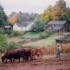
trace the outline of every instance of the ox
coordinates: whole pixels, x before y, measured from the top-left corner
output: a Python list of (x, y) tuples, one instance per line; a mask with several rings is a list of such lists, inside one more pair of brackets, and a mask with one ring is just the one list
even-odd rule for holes
[[(13, 59), (13, 63), (15, 59), (19, 59), (19, 62), (20, 62), (20, 57), (23, 57), (23, 62), (25, 58), (25, 60), (29, 60), (29, 58), (31, 58), (31, 49), (30, 48), (18, 48), (19, 49), (9, 50), (1, 58), (2, 58), (2, 62), (4, 62), (4, 61), (7, 62), (8, 59), (10, 60), (11, 63)], [(6, 60), (6, 61), (5, 60)]]
[(40, 49), (33, 49), (31, 52), (32, 59), (35, 59), (35, 56), (39, 57), (37, 58), (42, 58), (42, 50)]

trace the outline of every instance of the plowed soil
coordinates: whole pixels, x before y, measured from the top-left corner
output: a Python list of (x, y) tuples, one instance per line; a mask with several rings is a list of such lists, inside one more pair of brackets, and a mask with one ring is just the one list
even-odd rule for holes
[[(61, 58), (60, 59), (56, 58), (55, 59), (55, 55), (44, 55), (43, 54), (42, 59), (36, 58), (36, 60), (30, 61), (28, 61), (22, 62), (22, 59), (21, 62), (18, 62), (18, 60), (14, 61), (16, 62), (10, 63), (9, 61), (6, 63), (2, 63), (0, 58), (0, 70), (70, 70), (70, 53), (65, 53), (67, 54), (61, 54)], [(1, 53), (0, 56), (2, 55)]]

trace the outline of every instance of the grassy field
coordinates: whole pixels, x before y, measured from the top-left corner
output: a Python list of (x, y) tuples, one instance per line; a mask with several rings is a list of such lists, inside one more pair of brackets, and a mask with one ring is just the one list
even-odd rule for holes
[(9, 38), (8, 36), (8, 42), (15, 42), (15, 43), (23, 40), (23, 39), (16, 37)]
[(43, 32), (27, 32), (24, 36), (24, 38), (30, 39), (35, 38), (39, 38), (41, 34), (45, 34), (44, 35), (47, 33)]
[[(45, 39), (42, 39), (35, 42), (25, 43), (27, 44), (22, 44), (24, 48), (25, 47), (37, 48), (41, 48), (43, 52), (43, 54), (49, 54), (50, 52), (50, 54), (55, 52), (56, 46), (57, 46), (56, 43), (56, 39), (61, 38), (65, 36), (65, 34), (63, 35), (54, 34), (56, 35), (52, 35)], [(62, 52), (65, 53), (70, 52), (70, 43), (68, 44), (64, 44), (62, 45), (61, 43)], [(9, 43), (10, 42), (14, 41), (15, 42), (23, 41), (25, 39), (21, 39), (17, 37), (13, 37), (15, 38), (8, 38)], [(27, 40), (28, 40), (28, 39), (27, 38)]]
[(23, 44), (23, 46), (27, 46), (36, 47), (40, 47), (38, 48), (42, 47), (46, 47), (45, 48), (50, 45), (51, 46), (52, 45), (56, 45), (56, 43), (55, 39), (57, 39), (65, 36), (62, 35), (53, 35), (45, 39), (40, 40), (36, 42), (26, 43), (28, 44)]

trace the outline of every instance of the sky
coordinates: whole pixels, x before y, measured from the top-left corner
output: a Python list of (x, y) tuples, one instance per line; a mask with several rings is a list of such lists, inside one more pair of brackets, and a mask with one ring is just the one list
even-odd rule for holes
[[(0, 3), (4, 9), (5, 13), (8, 15), (9, 15), (13, 12), (19, 12), (19, 11), (24, 12), (33, 13), (31, 12), (36, 13), (34, 12), (39, 13), (43, 13), (44, 10), (50, 5), (54, 6), (56, 2), (57, 1), (59, 0), (0, 0)], [(67, 4), (68, 7), (70, 7), (70, 0), (65, 0)]]

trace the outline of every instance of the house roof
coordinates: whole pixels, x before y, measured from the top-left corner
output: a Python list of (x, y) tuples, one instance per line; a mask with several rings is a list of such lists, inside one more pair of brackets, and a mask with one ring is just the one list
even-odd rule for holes
[(31, 24), (33, 23), (31, 22), (22, 22), (20, 23), (16, 23), (18, 27), (26, 27)]
[(47, 24), (59, 24), (63, 25), (68, 21), (63, 20), (65, 21), (51, 21)]

